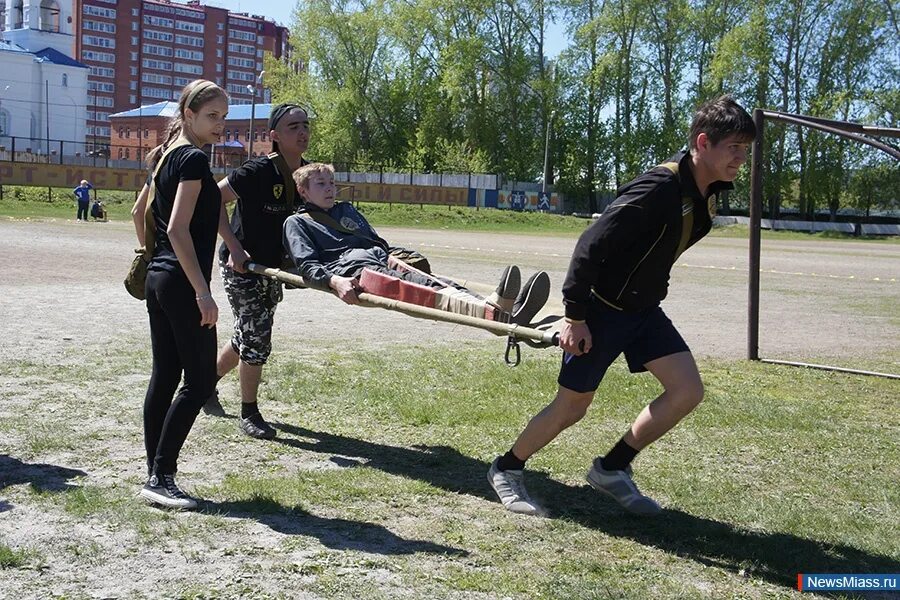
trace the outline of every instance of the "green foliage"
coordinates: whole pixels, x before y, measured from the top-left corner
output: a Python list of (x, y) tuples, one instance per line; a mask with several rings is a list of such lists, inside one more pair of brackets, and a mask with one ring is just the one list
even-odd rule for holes
[(430, 229), (450, 229), (505, 232), (518, 232), (534, 234), (569, 234), (578, 235), (590, 224), (589, 220), (574, 217), (524, 211), (520, 212), (492, 209), (483, 209), (477, 210), (467, 207), (426, 206), (374, 203), (359, 203), (361, 210), (375, 227), (385, 226), (406, 227)]
[[(303, 68), (298, 72), (267, 62), (275, 99), (308, 102), (316, 114), (309, 156), (342, 163), (353, 161), (424, 171), (478, 171), (502, 173), (508, 180), (541, 181), (549, 123), (549, 169), (556, 189), (566, 194), (570, 205), (598, 211), (602, 196), (683, 146), (692, 111), (700, 102), (723, 93), (732, 93), (748, 108), (759, 107), (897, 127), (900, 107), (897, 13), (889, 3), (860, 0), (766, 0), (680, 0), (662, 3), (645, 0), (561, 0), (551, 3), (528, 0), (431, 0), (413, 3), (396, 0), (306, 0), (298, 5), (292, 36)], [(857, 145), (791, 126), (767, 126), (764, 196), (773, 215), (788, 206), (806, 211), (862, 206), (886, 209), (896, 193), (862, 194), (854, 173), (878, 161), (870, 151), (860, 152)], [(571, 33), (571, 44), (554, 60), (545, 60), (549, 22), (553, 21)], [(746, 190), (737, 190), (735, 202), (746, 201)]]

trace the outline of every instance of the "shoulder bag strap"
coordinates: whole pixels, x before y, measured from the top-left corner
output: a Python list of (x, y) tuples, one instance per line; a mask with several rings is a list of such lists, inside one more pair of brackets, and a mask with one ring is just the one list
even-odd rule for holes
[[(682, 197), (682, 226), (681, 235), (674, 259), (677, 260), (687, 247), (692, 232), (694, 219), (693, 210), (694, 206), (693, 199), (689, 197)], [(679, 163), (675, 162), (667, 162), (658, 166), (667, 169), (673, 173), (680, 184)]]
[(177, 138), (163, 153), (156, 165), (153, 171), (151, 179), (148, 199), (146, 203), (144, 215), (145, 240), (144, 251), (145, 258), (148, 260), (152, 257), (155, 246), (155, 221), (152, 213), (151, 206), (155, 198), (156, 192), (156, 179), (166, 159), (177, 149), (188, 145), (192, 145), (190, 141), (182, 135)]

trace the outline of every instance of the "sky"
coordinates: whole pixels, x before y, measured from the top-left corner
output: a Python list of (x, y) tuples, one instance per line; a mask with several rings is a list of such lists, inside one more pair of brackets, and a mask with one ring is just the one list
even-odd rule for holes
[[(291, 27), (292, 13), (297, 3), (291, 0), (205, 0), (203, 4), (222, 7), (234, 12), (246, 12), (267, 17), (285, 26)], [(558, 24), (551, 24), (547, 34), (547, 55), (553, 59), (563, 50), (568, 43), (568, 39), (562, 26)]]

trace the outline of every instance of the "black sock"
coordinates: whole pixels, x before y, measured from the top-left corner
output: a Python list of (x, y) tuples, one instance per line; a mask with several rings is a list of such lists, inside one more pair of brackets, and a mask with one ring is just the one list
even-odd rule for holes
[(612, 449), (608, 454), (600, 458), (600, 465), (603, 469), (608, 471), (613, 470), (625, 470), (639, 452), (639, 450), (634, 449), (625, 442), (623, 436)]
[(497, 463), (498, 469), (502, 471), (511, 470), (520, 470), (524, 469), (525, 463), (527, 461), (520, 459), (513, 454), (512, 449), (499, 458)]
[(245, 419), (259, 412), (258, 405), (257, 401), (250, 403), (241, 403), (241, 417)]

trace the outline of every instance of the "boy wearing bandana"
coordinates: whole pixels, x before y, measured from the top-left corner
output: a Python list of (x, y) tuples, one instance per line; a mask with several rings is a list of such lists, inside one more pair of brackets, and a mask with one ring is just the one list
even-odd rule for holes
[[(234, 317), (233, 335), (218, 352), (217, 373), (219, 379), (238, 366), (241, 396), (240, 430), (248, 436), (259, 439), (273, 439), (277, 432), (263, 419), (258, 406), (258, 391), (263, 367), (271, 351), (271, 337), (275, 310), (282, 297), (282, 283), (245, 271), (244, 266), (249, 259), (258, 264), (276, 268), (281, 266), (283, 254), (281, 235), (284, 222), (303, 203), (291, 182), (291, 173), (306, 163), (302, 156), (309, 144), (309, 119), (306, 111), (297, 104), (280, 104), (273, 107), (268, 122), (273, 150), (268, 156), (251, 158), (219, 183), (223, 206), (236, 201), (230, 224), (219, 231), (224, 241), (219, 250), (219, 263), (225, 289)], [(204, 407), (207, 414), (224, 415), (217, 395), (213, 395)], [(231, 254), (227, 247), (241, 247), (240, 253)]]

